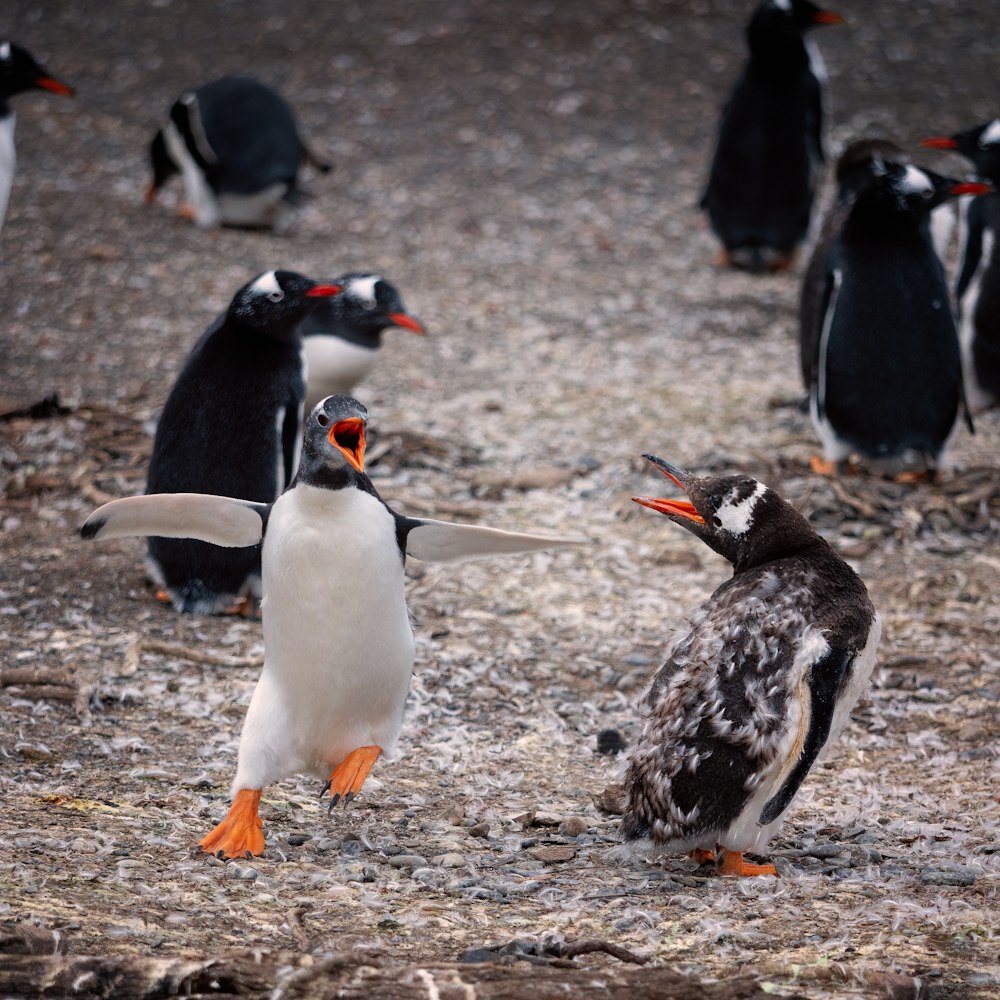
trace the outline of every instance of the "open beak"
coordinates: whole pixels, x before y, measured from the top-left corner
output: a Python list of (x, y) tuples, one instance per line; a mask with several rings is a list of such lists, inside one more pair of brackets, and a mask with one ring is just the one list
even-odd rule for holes
[(333, 284), (318, 284), (305, 293), (307, 297), (330, 297), (341, 293), (343, 290), (342, 286)]
[[(681, 517), (699, 524), (705, 524), (705, 520), (697, 511), (691, 501), (649, 497), (632, 497), (633, 501), (664, 514)], [(654, 455), (647, 454), (643, 456), (654, 463), (666, 477), (670, 479), (676, 486), (686, 493), (683, 481), (687, 476), (683, 470), (673, 466)]]
[(953, 150), (958, 148), (958, 144), (955, 139), (948, 137), (929, 137), (921, 140), (921, 146), (934, 149)]
[(835, 25), (841, 25), (846, 23), (845, 18), (841, 15), (832, 11), (822, 10), (818, 10), (813, 18), (813, 23), (817, 24), (830, 26)]
[(989, 194), (994, 190), (991, 184), (981, 182), (963, 182), (953, 185), (950, 189), (950, 195), (978, 195)]
[(396, 312), (394, 313), (389, 313), (388, 317), (394, 326), (407, 329), (414, 333), (422, 335), (425, 334), (425, 329), (419, 321), (404, 313)]
[(332, 423), (328, 435), (328, 441), (344, 455), (353, 468), (360, 472), (364, 472), (365, 430), (365, 421), (359, 418), (350, 418)]
[(74, 95), (75, 91), (69, 86), (54, 78), (44, 75), (35, 78), (34, 85), (39, 88), (52, 92), (59, 95), (69, 97)]

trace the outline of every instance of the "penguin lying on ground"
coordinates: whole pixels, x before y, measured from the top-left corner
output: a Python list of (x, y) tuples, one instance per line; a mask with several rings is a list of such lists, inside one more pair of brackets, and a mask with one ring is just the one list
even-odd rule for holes
[(687, 500), (633, 497), (684, 527), (733, 564), (734, 573), (693, 615), (686, 630), (677, 636), (643, 700), (643, 730), (629, 760), (626, 782), (627, 803), (622, 824), (626, 855), (688, 851), (698, 862), (714, 859), (718, 873), (732, 875), (776, 875), (774, 866), (745, 863), (742, 852), (762, 853), (822, 748), (838, 736), (872, 672), (881, 624), (861, 579), (813, 530), (800, 513), (763, 484), (747, 476), (696, 477), (649, 454), (645, 456), (688, 496)]
[(971, 409), (975, 412), (1000, 404), (1000, 250), (997, 245), (1000, 232), (1000, 118), (949, 137), (935, 137), (924, 140), (923, 145), (932, 148), (954, 150), (972, 163), (977, 175), (991, 184), (993, 189), (963, 203), (964, 235), (961, 266), (955, 292), (959, 315), (960, 335), (966, 379), (966, 391)]
[(263, 541), (263, 627), (265, 663), (244, 722), (231, 808), (225, 819), (200, 842), (205, 851), (227, 857), (261, 854), (265, 847), (258, 806), (264, 784), (303, 770), (327, 780), (332, 805), (357, 795), (377, 757), (394, 753), (413, 664), (415, 647), (404, 594), (405, 557), (444, 562), (484, 555), (525, 552), (566, 544), (569, 540), (400, 516), (383, 501), (364, 471), (366, 408), (348, 396), (332, 396), (317, 406), (308, 419), (299, 471), (290, 487), (271, 505), (224, 497), (186, 494), (133, 497), (107, 503), (92, 514), (80, 530), (85, 539), (155, 534), (200, 539), (219, 546), (248, 546)]
[(201, 228), (221, 225), (271, 228), (280, 233), (287, 230), (304, 195), (298, 187), (298, 174), (305, 160), (324, 173), (330, 166), (315, 156), (301, 140), (291, 108), (275, 91), (251, 78), (225, 77), (182, 94), (171, 107), (168, 123), (155, 134), (151, 147), (153, 179), (145, 198), (151, 203), (164, 183), (173, 175), (181, 172), (189, 205), (185, 209)]
[[(341, 291), (339, 285), (323, 285), (293, 272), (279, 270), (263, 273), (238, 291), (226, 312), (213, 323), (195, 345), (171, 389), (158, 422), (147, 478), (147, 493), (198, 493), (221, 494), (264, 503), (274, 501), (293, 478), (298, 459), (304, 390), (302, 343), (298, 328), (304, 316), (319, 303)], [(148, 544), (148, 565), (151, 575), (178, 611), (216, 614), (260, 596), (260, 546), (224, 549), (188, 538), (151, 537)]]
[(807, 0), (766, 0), (758, 6), (747, 29), (750, 57), (722, 113), (708, 184), (700, 206), (707, 211), (712, 229), (724, 245), (723, 262), (754, 271), (776, 270), (788, 266), (796, 248), (807, 235), (814, 192), (824, 158), (822, 139), (824, 70), (818, 52), (803, 39), (806, 32), (814, 26), (843, 23), (841, 16), (821, 9)]
[(425, 333), (423, 325), (406, 311), (397, 289), (379, 274), (360, 272), (344, 274), (334, 280), (344, 289), (342, 294), (321, 304), (302, 320), (300, 331), (303, 337), (307, 372), (306, 412), (327, 395), (351, 393), (355, 387), (371, 371), (382, 344), (382, 332), (389, 327), (400, 327), (418, 334)]
[(16, 159), (14, 142), (15, 116), (8, 103), (10, 98), (20, 93), (33, 89), (44, 90), (64, 96), (72, 96), (74, 92), (72, 88), (51, 76), (25, 49), (9, 41), (0, 41), (0, 227), (2, 227), (15, 171)]
[(801, 311), (801, 354), (812, 419), (823, 446), (826, 463), (814, 460), (814, 469), (831, 474), (838, 465), (858, 454), (886, 472), (933, 476), (942, 463), (944, 450), (964, 403), (959, 342), (943, 270), (932, 243), (929, 220), (932, 209), (955, 195), (985, 191), (985, 185), (962, 183), (903, 162), (885, 159), (880, 150), (851, 146), (845, 152), (846, 161), (839, 165), (840, 189), (834, 210), (841, 225), (820, 245), (806, 272)]

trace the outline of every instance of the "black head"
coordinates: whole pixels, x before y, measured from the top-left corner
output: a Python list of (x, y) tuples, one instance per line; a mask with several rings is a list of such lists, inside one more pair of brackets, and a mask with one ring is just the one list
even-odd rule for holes
[(227, 313), (228, 319), (278, 340), (295, 340), (298, 336), (298, 326), (304, 316), (320, 302), (341, 292), (341, 286), (336, 284), (321, 284), (300, 274), (283, 269), (263, 273), (241, 288), (233, 298)]
[(995, 119), (974, 128), (959, 132), (949, 137), (931, 137), (922, 141), (922, 145), (929, 148), (953, 150), (963, 156), (972, 163), (978, 176), (1000, 185), (1000, 119)]
[(826, 548), (826, 543), (816, 534), (802, 515), (765, 485), (746, 475), (697, 477), (650, 454), (645, 456), (688, 496), (687, 500), (633, 496), (634, 501), (662, 513), (697, 536), (715, 551), (729, 560), (738, 571), (776, 559), (804, 552), (814, 548)]
[(964, 194), (983, 194), (992, 190), (987, 184), (960, 181), (905, 162), (887, 161), (875, 155), (870, 161), (868, 182), (860, 187), (858, 202), (864, 209), (921, 220), (927, 217), (932, 210), (942, 204), (949, 198)]
[(369, 484), (364, 471), (365, 433), (369, 412), (359, 401), (347, 395), (332, 395), (319, 402), (310, 413), (305, 424), (302, 452), (296, 477), (297, 482), (329, 488), (342, 488), (349, 485)]
[(748, 29), (748, 36), (752, 47), (775, 47), (792, 42), (798, 42), (807, 31), (816, 26), (841, 24), (845, 22), (841, 15), (823, 9), (808, 0), (765, 0), (755, 10)]
[(24, 48), (7, 41), (0, 41), (0, 102), (19, 93), (33, 89), (44, 90), (64, 96), (71, 96), (75, 93), (71, 87), (55, 78), (44, 69)]
[(159, 190), (172, 176), (180, 172), (180, 168), (170, 154), (162, 128), (155, 135), (150, 147), (150, 155), (153, 177), (145, 197), (146, 202), (150, 203), (154, 201)]

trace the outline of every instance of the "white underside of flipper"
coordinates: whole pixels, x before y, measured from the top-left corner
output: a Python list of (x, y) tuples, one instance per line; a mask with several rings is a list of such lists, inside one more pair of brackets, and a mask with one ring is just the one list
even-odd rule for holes
[(584, 544), (586, 539), (527, 534), (480, 526), (421, 519), (421, 523), (408, 532), (406, 548), (407, 555), (424, 561), (449, 562), (494, 555), (525, 553), (569, 545)]
[(2, 228), (6, 212), (16, 166), (16, 157), (14, 141), (15, 119), (14, 111), (0, 118), (0, 228)]

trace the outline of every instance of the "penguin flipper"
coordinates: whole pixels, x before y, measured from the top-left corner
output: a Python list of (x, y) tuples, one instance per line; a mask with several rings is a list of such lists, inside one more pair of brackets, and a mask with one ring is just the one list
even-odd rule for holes
[(151, 494), (114, 500), (100, 507), (91, 514), (79, 530), (83, 539), (153, 536), (175, 538), (193, 538), (224, 547), (242, 547), (258, 544), (262, 539), (271, 505), (213, 495), (192, 493)]
[(483, 526), (462, 524), (424, 519), (405, 518), (397, 516), (398, 533), (405, 541), (405, 554), (421, 560), (436, 562), (451, 562), (483, 556), (522, 553), (544, 549), (584, 543), (585, 539), (512, 532)]

